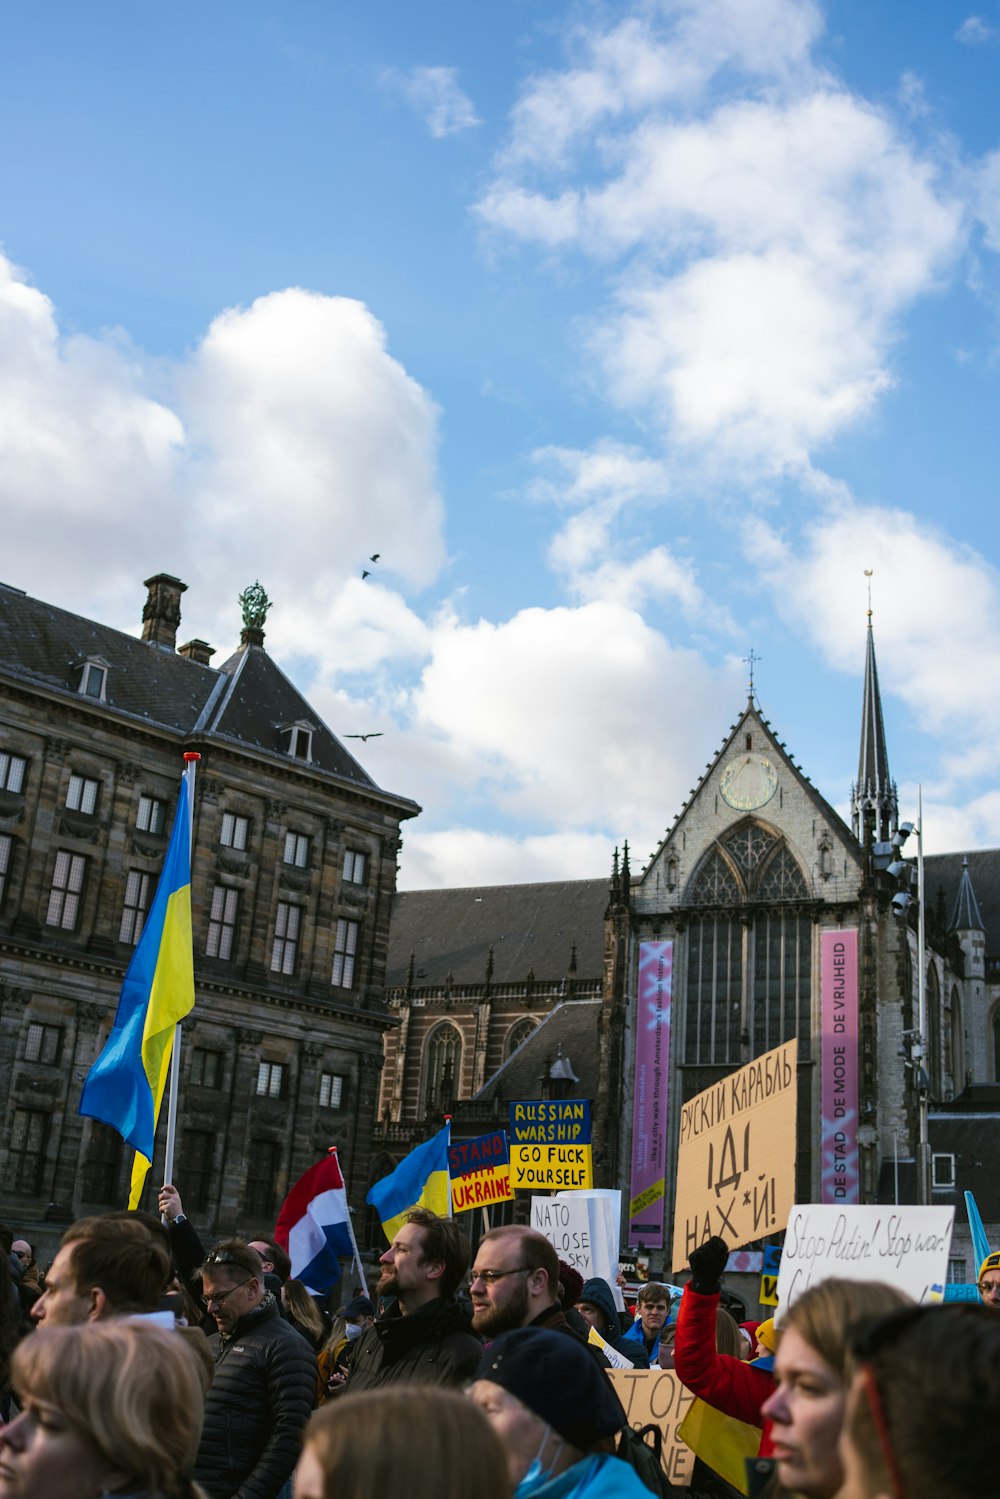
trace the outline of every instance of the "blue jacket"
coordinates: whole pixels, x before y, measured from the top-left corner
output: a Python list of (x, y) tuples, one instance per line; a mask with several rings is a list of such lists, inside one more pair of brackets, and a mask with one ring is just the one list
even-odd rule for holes
[(562, 1473), (529, 1490), (515, 1490), (515, 1499), (649, 1499), (649, 1493), (633, 1469), (626, 1463), (611, 1455), (595, 1454), (586, 1457)]
[(656, 1367), (658, 1358), (660, 1342), (660, 1334), (656, 1336), (651, 1351), (647, 1348), (645, 1336), (641, 1320), (637, 1319), (633, 1325), (623, 1336), (621, 1340), (624, 1344), (636, 1343), (647, 1355), (650, 1367)]

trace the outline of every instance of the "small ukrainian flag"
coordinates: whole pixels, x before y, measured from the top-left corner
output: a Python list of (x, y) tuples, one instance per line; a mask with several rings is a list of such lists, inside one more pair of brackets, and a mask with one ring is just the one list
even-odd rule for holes
[(442, 1216), (451, 1216), (451, 1192), (448, 1153), (450, 1141), (450, 1121), (435, 1135), (408, 1154), (390, 1174), (374, 1184), (367, 1194), (366, 1200), (378, 1213), (387, 1239), (391, 1243), (409, 1210), (415, 1206), (424, 1206)]

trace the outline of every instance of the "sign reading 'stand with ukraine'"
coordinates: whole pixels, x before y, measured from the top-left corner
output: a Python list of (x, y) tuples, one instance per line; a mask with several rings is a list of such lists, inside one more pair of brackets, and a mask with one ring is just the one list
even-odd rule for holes
[(514, 1189), (559, 1191), (589, 1189), (593, 1184), (591, 1130), (591, 1106), (589, 1100), (530, 1100), (511, 1103), (509, 1131), (511, 1184)]

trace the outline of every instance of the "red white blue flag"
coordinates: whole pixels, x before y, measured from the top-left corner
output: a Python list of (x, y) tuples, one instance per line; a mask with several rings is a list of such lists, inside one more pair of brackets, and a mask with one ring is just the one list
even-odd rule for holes
[(275, 1241), (287, 1250), (291, 1260), (291, 1275), (298, 1279), (314, 1294), (324, 1294), (336, 1284), (341, 1275), (340, 1258), (352, 1257), (355, 1251), (344, 1182), (335, 1149), (323, 1159), (307, 1170), (289, 1192), (280, 1210), (275, 1229)]

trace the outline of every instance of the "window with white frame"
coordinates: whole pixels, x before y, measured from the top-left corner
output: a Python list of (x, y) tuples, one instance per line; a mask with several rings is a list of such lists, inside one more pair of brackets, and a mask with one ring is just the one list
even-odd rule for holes
[(27, 1028), (24, 1057), (24, 1061), (53, 1065), (59, 1061), (62, 1042), (63, 1030), (62, 1026), (39, 1022), (30, 1022)]
[(277, 908), (271, 960), (271, 971), (291, 976), (294, 972), (301, 925), (301, 907), (288, 902), (279, 902)]
[(351, 883), (361, 885), (365, 884), (366, 866), (366, 856), (363, 852), (347, 849), (344, 856), (344, 881)]
[(210, 909), (206, 950), (206, 956), (226, 961), (231, 960), (234, 946), (239, 902), (239, 890), (217, 885), (213, 890)]
[(0, 790), (5, 790), (15, 794), (21, 793), (24, 787), (27, 767), (27, 760), (23, 757), (7, 752), (0, 752)]
[(238, 814), (224, 813), (222, 819), (220, 838), (220, 842), (223, 846), (232, 848), (239, 851), (246, 851), (249, 841), (249, 818)]
[(87, 662), (83, 665), (80, 684), (80, 693), (94, 699), (104, 701), (106, 693), (107, 668), (100, 664), (93, 662)]
[(932, 1187), (943, 1190), (954, 1190), (956, 1182), (956, 1159), (953, 1153), (932, 1153)]
[(6, 891), (13, 855), (13, 839), (11, 835), (0, 835), (0, 908), (2, 908)]
[(66, 930), (72, 930), (76, 928), (86, 877), (87, 861), (84, 856), (61, 850), (56, 855), (46, 917), (46, 924)]
[(285, 1068), (284, 1064), (261, 1061), (259, 1064), (256, 1091), (258, 1097), (280, 1098), (284, 1095), (285, 1077)]
[(950, 1257), (948, 1261), (947, 1274), (947, 1283), (952, 1284), (961, 1284), (966, 1282), (966, 1261), (964, 1257)]
[(283, 863), (304, 869), (308, 864), (310, 841), (309, 836), (291, 831), (286, 831)]
[(148, 873), (133, 869), (128, 872), (118, 941), (134, 945), (139, 941), (148, 912), (150, 899), (151, 877)]
[(92, 815), (96, 810), (100, 784), (97, 780), (76, 774), (70, 775), (65, 805), (67, 809)]
[(312, 744), (313, 730), (306, 724), (296, 724), (288, 727), (285, 731), (288, 736), (288, 753), (295, 758), (307, 761), (312, 759)]
[(146, 795), (140, 795), (136, 820), (136, 827), (138, 831), (154, 834), (161, 834), (165, 832), (166, 822), (166, 804), (164, 800)]
[(358, 945), (359, 923), (348, 919), (339, 919), (337, 923), (332, 974), (332, 985), (352, 989), (354, 982), (355, 963)]
[(343, 1075), (322, 1072), (320, 1079), (319, 1106), (323, 1108), (339, 1109), (343, 1106), (344, 1079)]

